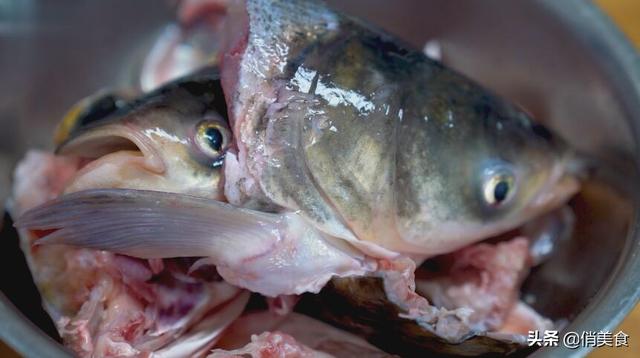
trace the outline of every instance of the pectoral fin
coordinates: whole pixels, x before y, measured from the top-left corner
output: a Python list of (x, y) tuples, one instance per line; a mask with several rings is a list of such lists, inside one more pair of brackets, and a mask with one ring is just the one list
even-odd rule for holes
[(104, 250), (142, 258), (205, 257), (205, 262), (216, 265), (218, 271), (228, 283), (270, 296), (318, 292), (331, 277), (361, 275), (373, 269), (369, 260), (316, 229), (296, 213), (273, 214), (244, 209), (213, 200), (174, 193), (125, 189), (100, 189), (83, 191), (65, 195), (29, 211), (18, 219), (16, 226), (23, 229), (49, 231), (37, 244), (62, 244)]
[(212, 257), (216, 262), (221, 263), (241, 257), (260, 254), (278, 241), (283, 228), (281, 215), (265, 213), (238, 208), (222, 202), (186, 195), (152, 191), (120, 189), (100, 189), (83, 191), (63, 196), (26, 212), (16, 223), (16, 227), (34, 230), (53, 231), (38, 241), (37, 244), (64, 244), (111, 251), (122, 254), (143, 258), (194, 257), (203, 256)]

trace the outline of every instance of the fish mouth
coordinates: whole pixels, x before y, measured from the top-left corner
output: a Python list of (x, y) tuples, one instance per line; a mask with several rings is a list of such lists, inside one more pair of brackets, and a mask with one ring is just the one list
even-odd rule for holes
[(167, 168), (161, 156), (157, 145), (140, 130), (133, 125), (125, 122), (108, 124), (86, 129), (76, 136), (72, 137), (60, 145), (56, 150), (56, 155), (79, 159), (78, 170), (66, 187), (65, 193), (69, 193), (92, 188), (113, 188), (150, 189), (156, 186), (161, 188), (166, 178)]
[(536, 212), (547, 212), (560, 206), (579, 191), (581, 185), (579, 180), (584, 177), (587, 169), (584, 160), (576, 154), (570, 154), (554, 165), (546, 182), (537, 193), (531, 202), (530, 209)]
[(546, 209), (551, 209), (557, 207), (578, 192), (580, 187), (580, 181), (574, 176), (569, 174), (565, 174), (556, 178), (548, 183), (548, 189), (542, 190), (534, 200), (533, 205), (535, 208)]
[(147, 137), (141, 131), (130, 124), (111, 124), (93, 128), (89, 128), (78, 135), (67, 140), (57, 147), (55, 151), (56, 155), (79, 157), (87, 161), (84, 163), (95, 164), (100, 161), (106, 160), (112, 155), (117, 153), (121, 156), (127, 155), (135, 157), (137, 163), (150, 172), (156, 174), (162, 174), (166, 171), (166, 167), (158, 151), (151, 140)]

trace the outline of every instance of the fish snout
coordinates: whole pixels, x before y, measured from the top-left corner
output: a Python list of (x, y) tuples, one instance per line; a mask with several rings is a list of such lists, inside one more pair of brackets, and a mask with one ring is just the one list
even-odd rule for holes
[(59, 145), (56, 150), (56, 155), (81, 158), (80, 166), (78, 171), (66, 188), (66, 193), (95, 188), (163, 189), (166, 181), (166, 166), (154, 143), (141, 132), (125, 124), (115, 123), (89, 129)]
[(56, 154), (67, 156), (74, 156), (93, 161), (103, 160), (106, 157), (118, 152), (126, 153), (139, 159), (143, 159), (141, 163), (145, 169), (157, 174), (162, 174), (165, 170), (165, 166), (159, 152), (150, 138), (144, 135), (142, 130), (135, 128), (134, 124), (124, 123), (114, 123), (92, 128), (88, 128), (80, 134), (67, 140), (56, 148)]
[(581, 181), (588, 175), (589, 167), (587, 160), (582, 156), (574, 152), (568, 152), (557, 162), (552, 167), (549, 175), (545, 183), (540, 189), (531, 203), (531, 209), (540, 213), (555, 209), (563, 204), (579, 191), (581, 186)]

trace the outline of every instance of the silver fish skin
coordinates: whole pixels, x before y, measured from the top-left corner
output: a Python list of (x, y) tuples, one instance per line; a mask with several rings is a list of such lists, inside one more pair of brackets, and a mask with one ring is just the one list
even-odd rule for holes
[(562, 141), (521, 111), (465, 77), (403, 44), (398, 40), (359, 21), (334, 12), (319, 2), (249, 0), (244, 4), (232, 1), (228, 13), (235, 14), (234, 21), (246, 21), (246, 34), (227, 46), (236, 50), (222, 57), (222, 77), (238, 152), (228, 157), (225, 166), (225, 194), (231, 203), (256, 207), (278, 204), (283, 210), (297, 211), (322, 231), (347, 240), (370, 253), (383, 254), (379, 247), (396, 252), (426, 255), (445, 253), (512, 228), (564, 202), (577, 191), (579, 185), (572, 171), (573, 153)]

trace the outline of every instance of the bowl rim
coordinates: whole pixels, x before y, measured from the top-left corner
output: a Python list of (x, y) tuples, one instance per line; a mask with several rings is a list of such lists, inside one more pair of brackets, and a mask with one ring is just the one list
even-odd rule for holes
[[(640, 113), (640, 55), (611, 19), (589, 0), (541, 0), (540, 4), (553, 16), (583, 45), (589, 50), (614, 84), (634, 139), (635, 164), (640, 168), (640, 149), (637, 144), (640, 137), (640, 118), (633, 119), (632, 113)], [(572, 331), (580, 333), (584, 331), (610, 331), (619, 325), (626, 316), (640, 301), (640, 258), (640, 218), (638, 210), (634, 210), (634, 217), (621, 255), (614, 270), (605, 283), (603, 288), (592, 298), (590, 302), (563, 331)], [(30, 321), (0, 292), (0, 338), (20, 354), (26, 357), (42, 357), (63, 358), (72, 357), (71, 353), (44, 333)], [(587, 347), (572, 349), (560, 345), (556, 347), (546, 347), (539, 349), (531, 355), (536, 358), (551, 356), (583, 357), (593, 348)]]
[(74, 356), (63, 345), (59, 344), (41, 330), (20, 312), (8, 299), (4, 294), (0, 292), (0, 326), (0, 337), (4, 343), (8, 345), (22, 356), (27, 357), (69, 358)]
[[(634, 117), (632, 113), (640, 113), (640, 55), (629, 40), (606, 14), (591, 1), (577, 0), (542, 0), (541, 4), (566, 27), (569, 32), (589, 50), (618, 91), (616, 91), (634, 140), (633, 154), (636, 167), (640, 168), (640, 149), (637, 142), (640, 137), (640, 117)], [(581, 333), (587, 331), (613, 331), (640, 301), (640, 235), (640, 218), (638, 210), (638, 196), (633, 196), (634, 213), (622, 252), (613, 271), (603, 286), (584, 309), (561, 331)], [(534, 352), (530, 357), (582, 357), (591, 351), (594, 347), (583, 347), (572, 349), (560, 345), (556, 347), (545, 347)]]

